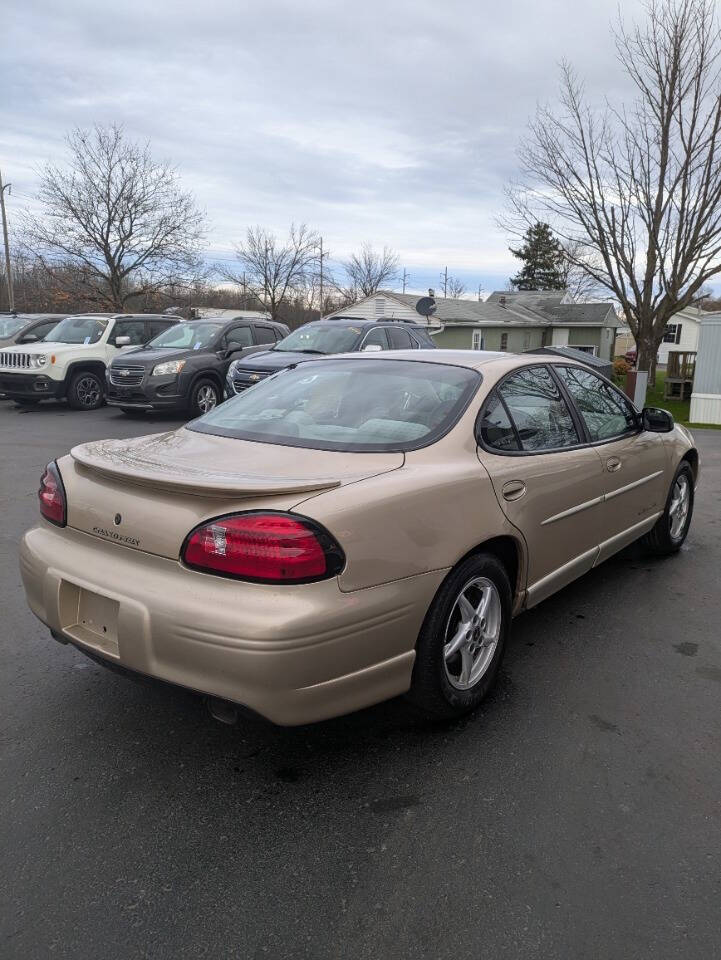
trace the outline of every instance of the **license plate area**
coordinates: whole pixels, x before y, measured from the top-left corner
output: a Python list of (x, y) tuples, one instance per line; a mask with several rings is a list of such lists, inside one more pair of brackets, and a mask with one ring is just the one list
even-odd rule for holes
[(109, 656), (118, 657), (118, 626), (119, 602), (62, 580), (60, 591), (60, 614), (62, 630), (68, 636)]

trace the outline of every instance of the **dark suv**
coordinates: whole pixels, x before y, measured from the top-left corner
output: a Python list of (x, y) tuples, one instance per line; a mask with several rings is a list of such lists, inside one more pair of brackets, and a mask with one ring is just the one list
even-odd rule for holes
[(301, 360), (307, 360), (309, 354), (323, 355), (348, 352), (420, 349), (435, 349), (435, 344), (425, 328), (405, 321), (373, 321), (362, 318), (336, 317), (331, 319), (310, 322), (297, 329), (269, 350), (247, 359), (241, 358), (230, 363), (226, 383), (226, 395), (231, 396), (242, 391), (268, 376)]
[(254, 352), (267, 350), (268, 346), (282, 340), (289, 332), (286, 325), (268, 320), (211, 318), (180, 323), (160, 335), (139, 350), (125, 353), (110, 364), (107, 373), (107, 404), (119, 407), (127, 414), (152, 410), (172, 410), (187, 411), (195, 418), (216, 406), (223, 398), (223, 385), (228, 366), (235, 359)]

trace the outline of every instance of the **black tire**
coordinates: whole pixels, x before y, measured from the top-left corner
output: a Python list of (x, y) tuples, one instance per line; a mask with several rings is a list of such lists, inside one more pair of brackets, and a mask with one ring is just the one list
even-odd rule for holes
[(100, 408), (104, 403), (104, 385), (100, 375), (93, 371), (79, 371), (72, 376), (67, 392), (68, 405), (75, 410), (92, 410)]
[[(512, 592), (507, 572), (498, 559), (491, 554), (477, 554), (460, 563), (448, 576), (439, 589), (426, 617), (418, 638), (409, 699), (424, 712), (438, 717), (451, 718), (459, 716), (477, 707), (489, 692), (496, 678), (504, 653), (511, 618)], [(454, 629), (453, 619), (461, 593), (470, 586), (479, 578), (494, 585), (500, 608), (500, 622), (498, 626), (498, 638), (491, 659), (478, 679), (468, 689), (458, 689), (451, 680), (453, 658), (447, 661), (444, 652), (448, 640), (447, 633)]]
[[(202, 378), (194, 383), (190, 393), (189, 402), (189, 410), (192, 417), (198, 417), (206, 413), (221, 402), (221, 391), (216, 382), (209, 378)], [(210, 396), (209, 390), (215, 398), (212, 407), (206, 407), (203, 399)]]
[[(644, 549), (655, 556), (667, 556), (679, 551), (688, 533), (692, 517), (694, 504), (694, 480), (693, 471), (688, 461), (682, 461), (677, 470), (670, 488), (664, 511), (652, 529), (640, 541)], [(673, 523), (674, 517), (672, 513), (674, 498), (679, 482), (686, 485), (688, 493), (688, 506), (684, 521), (679, 531), (674, 535), (673, 530)]]

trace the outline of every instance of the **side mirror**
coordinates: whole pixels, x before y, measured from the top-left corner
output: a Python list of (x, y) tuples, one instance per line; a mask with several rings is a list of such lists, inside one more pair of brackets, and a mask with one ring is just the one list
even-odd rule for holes
[(130, 336), (121, 336), (123, 335), (115, 337), (115, 346), (119, 348), (124, 346), (128, 346), (131, 344), (131, 340)]
[(383, 347), (379, 344), (370, 343), (366, 345), (362, 348), (364, 352), (377, 352), (382, 351)]
[(673, 431), (674, 425), (674, 421), (672, 415), (664, 409), (652, 407), (645, 407), (642, 412), (642, 425), (644, 430), (651, 432), (665, 433)]
[(39, 342), (39, 337), (32, 333), (29, 333), (23, 337), (19, 342), (22, 344)]

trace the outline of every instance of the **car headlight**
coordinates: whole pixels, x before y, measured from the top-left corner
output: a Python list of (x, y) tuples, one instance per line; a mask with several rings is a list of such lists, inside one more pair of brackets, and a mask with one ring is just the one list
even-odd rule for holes
[(35, 367), (42, 367), (46, 365), (47, 361), (47, 356), (42, 354), (33, 355), (31, 359), (31, 365)]
[(231, 362), (226, 375), (228, 379), (232, 379), (237, 369), (239, 364), (239, 360), (235, 360)]
[(156, 365), (152, 370), (151, 376), (156, 376), (173, 374), (177, 374), (182, 370), (186, 363), (186, 360), (177, 360), (175, 361), (169, 361)]

